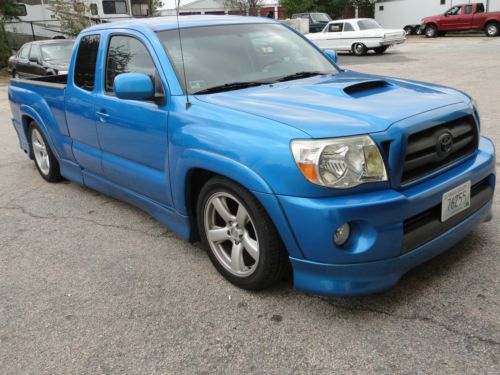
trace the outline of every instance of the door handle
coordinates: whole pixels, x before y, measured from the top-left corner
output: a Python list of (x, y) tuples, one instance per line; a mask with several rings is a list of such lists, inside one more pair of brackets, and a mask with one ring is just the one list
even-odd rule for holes
[(110, 116), (105, 109), (101, 109), (101, 110), (96, 112), (96, 114), (101, 122), (106, 122), (106, 119)]

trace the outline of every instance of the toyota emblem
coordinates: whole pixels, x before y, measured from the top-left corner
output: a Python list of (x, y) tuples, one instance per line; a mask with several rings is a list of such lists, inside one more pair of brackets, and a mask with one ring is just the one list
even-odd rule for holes
[(453, 138), (452, 134), (448, 132), (444, 132), (438, 137), (437, 144), (437, 151), (439, 156), (444, 157), (448, 155), (451, 151), (453, 147)]

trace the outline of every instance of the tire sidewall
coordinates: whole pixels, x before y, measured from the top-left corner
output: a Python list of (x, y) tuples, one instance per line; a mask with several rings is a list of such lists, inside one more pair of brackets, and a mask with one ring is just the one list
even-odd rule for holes
[[(33, 121), (30, 125), (28, 133), (29, 135), (29, 142), (30, 152), (33, 157), (34, 162), (37, 169), (39, 173), (46, 181), (51, 182), (56, 182), (62, 179), (60, 174), (58, 161), (54, 155), (46, 138), (44, 133), (41, 128), (37, 123)], [(46, 148), (48, 154), (49, 160), (49, 174), (44, 174), (37, 163), (33, 147), (32, 137), (33, 131), (36, 129), (42, 138)]]
[(424, 31), (426, 36), (426, 37), (431, 38), (435, 38), (437, 36), (437, 32), (438, 32), (436, 27), (432, 25), (429, 26), (428, 25)]
[[(352, 48), (353, 54), (357, 56), (362, 56), (366, 54), (367, 50), (366, 46), (362, 43), (355, 43)], [(357, 49), (358, 45), (360, 48), (362, 45), (361, 51), (358, 51)]]
[[(262, 212), (259, 212), (255, 206), (256, 199), (245, 189), (229, 180), (216, 177), (209, 181), (201, 190), (197, 204), (197, 222), (199, 230), (200, 240), (207, 252), (211, 261), (217, 270), (227, 279), (234, 284), (245, 289), (257, 290), (265, 287), (264, 283), (268, 275), (268, 263), (271, 249), (269, 245), (270, 241), (269, 234), (269, 228), (266, 227), (266, 220), (261, 219)], [(257, 267), (253, 273), (246, 277), (239, 277), (229, 272), (219, 261), (213, 251), (207, 238), (204, 218), (207, 202), (212, 195), (222, 192), (228, 193), (234, 196), (244, 206), (251, 218), (254, 226), (259, 243), (259, 258)]]
[[(486, 35), (489, 37), (493, 37), (498, 36), (500, 28), (499, 24), (491, 23), (486, 26)], [(494, 33), (490, 34), (489, 32), (489, 28), (493, 26), (494, 27), (496, 31)]]

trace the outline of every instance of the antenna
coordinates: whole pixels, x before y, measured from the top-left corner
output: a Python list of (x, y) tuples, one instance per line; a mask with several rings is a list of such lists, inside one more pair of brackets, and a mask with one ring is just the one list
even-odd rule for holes
[(184, 85), (186, 92), (186, 110), (190, 109), (191, 103), (189, 99), (189, 93), (187, 80), (186, 75), (185, 63), (184, 59), (182, 42), (180, 26), (179, 18), (180, 8), (180, 0), (177, 0), (176, 18), (177, 18), (178, 33), (180, 46), (182, 64), (183, 72)]

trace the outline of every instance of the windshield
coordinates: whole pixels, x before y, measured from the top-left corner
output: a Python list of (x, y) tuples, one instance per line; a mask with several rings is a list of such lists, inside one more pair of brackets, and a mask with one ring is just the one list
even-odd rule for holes
[(73, 42), (65, 42), (63, 43), (53, 43), (45, 45), (41, 45), (42, 57), (44, 61), (51, 61), (53, 60), (69, 62), (73, 47)]
[[(334, 65), (308, 42), (284, 26), (271, 24), (241, 24), (231, 25), (200, 27), (181, 29), (181, 34), (188, 93), (193, 94), (224, 85), (231, 85), (233, 89), (241, 88), (234, 85), (236, 83), (266, 83), (275, 82), (292, 75), (298, 75), (292, 78), (305, 78), (304, 73), (331, 74), (339, 73)], [(174, 29), (157, 33), (175, 69), (180, 82), (184, 82), (181, 53), (178, 30)]]
[(327, 22), (331, 21), (331, 18), (325, 13), (312, 13), (311, 16), (314, 22), (316, 23)]
[(358, 21), (358, 26), (360, 30), (380, 29), (382, 28), (375, 20), (371, 19), (366, 19), (368, 20), (362, 20)]

